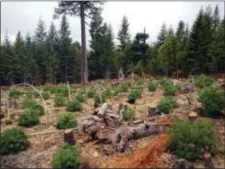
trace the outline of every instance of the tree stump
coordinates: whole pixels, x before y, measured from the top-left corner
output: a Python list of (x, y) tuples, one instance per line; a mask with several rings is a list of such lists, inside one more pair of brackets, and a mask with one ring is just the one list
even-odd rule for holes
[(214, 166), (212, 162), (211, 154), (209, 152), (205, 152), (204, 155), (204, 164), (206, 168), (208, 168), (213, 169), (214, 167)]
[(147, 117), (152, 117), (157, 115), (157, 111), (156, 107), (148, 107), (148, 112)]
[(192, 112), (189, 113), (188, 116), (190, 122), (193, 122), (197, 119), (198, 115), (197, 113), (192, 111)]
[(74, 145), (76, 142), (74, 137), (73, 130), (71, 129), (67, 129), (66, 131), (65, 129), (64, 136), (64, 142), (69, 144)]

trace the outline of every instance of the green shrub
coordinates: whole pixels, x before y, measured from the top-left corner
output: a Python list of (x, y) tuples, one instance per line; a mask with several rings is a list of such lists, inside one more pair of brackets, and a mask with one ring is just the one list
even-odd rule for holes
[(90, 98), (94, 98), (95, 94), (95, 92), (91, 90), (90, 89), (87, 93), (87, 97)]
[(19, 152), (25, 150), (29, 147), (30, 144), (27, 137), (23, 131), (21, 129), (17, 128), (11, 128), (13, 129), (8, 129), (1, 133), (0, 146), (0, 155), (7, 155), (11, 153), (14, 153)]
[(19, 125), (22, 126), (27, 127), (31, 127), (36, 125), (39, 124), (40, 120), (39, 122), (39, 112), (35, 110), (29, 109), (25, 109), (25, 110), (21, 116), (19, 118)]
[(172, 84), (171, 80), (167, 77), (164, 77), (160, 79), (159, 82), (162, 87), (164, 87), (170, 84)]
[(215, 138), (213, 125), (211, 121), (208, 121), (199, 119), (194, 123), (190, 123), (189, 121), (185, 120), (179, 120), (172, 124), (170, 131), (169, 149), (181, 158), (186, 158), (184, 159), (192, 160), (199, 159), (202, 154), (203, 154), (202, 149), (206, 147), (204, 146), (209, 146), (209, 149), (210, 147), (212, 153), (215, 152), (216, 148), (216, 138)]
[(202, 88), (207, 87), (208, 87), (212, 86), (214, 81), (213, 78), (205, 75), (200, 75), (195, 78), (195, 83), (196, 87)]
[(80, 102), (84, 102), (85, 100), (85, 96), (83, 94), (79, 93), (77, 94), (79, 95), (76, 95), (75, 99)]
[(132, 90), (130, 94), (128, 95), (128, 99), (132, 99), (136, 100), (136, 99), (140, 98), (142, 93), (141, 94), (141, 90), (139, 90), (135, 89), (137, 90)]
[(40, 96), (38, 92), (37, 91), (33, 91), (31, 92), (34, 97), (36, 98)]
[(175, 107), (176, 106), (176, 102), (174, 98), (171, 96), (166, 96), (168, 97), (164, 97), (160, 102), (157, 107), (160, 112), (167, 114), (171, 112)]
[(199, 101), (201, 102), (204, 109), (204, 115), (207, 116), (211, 117), (215, 117), (219, 115), (219, 111), (225, 107), (225, 98), (224, 91), (218, 90), (211, 87), (210, 88), (206, 88), (202, 89), (199, 93)]
[(21, 92), (17, 90), (14, 89), (9, 92), (9, 97), (12, 98), (18, 98), (21, 94)]
[(81, 160), (80, 153), (77, 147), (76, 146), (68, 145), (70, 144), (66, 144), (56, 151), (57, 152), (53, 155), (52, 168), (55, 169), (60, 169), (58, 168), (65, 169), (72, 169), (79, 168), (82, 162)]
[(50, 87), (50, 92), (53, 93), (64, 96), (64, 97), (68, 96), (68, 88), (65, 86), (59, 85), (57, 85), (55, 86), (51, 88)]
[(126, 84), (120, 84), (119, 88), (120, 90), (120, 92), (125, 92), (123, 93), (128, 92), (128, 85)]
[(165, 85), (164, 88), (164, 95), (167, 96), (175, 96), (177, 91), (177, 86), (176, 86), (172, 84), (167, 84), (169, 85)]
[(44, 100), (48, 100), (50, 97), (50, 93), (46, 91), (44, 92), (42, 92), (42, 96)]
[(65, 114), (59, 117), (57, 121), (57, 125), (56, 128), (59, 129), (73, 128), (74, 127), (78, 124), (77, 123), (74, 117), (71, 113), (67, 113), (69, 114)]
[(36, 111), (37, 111), (39, 116), (40, 116), (44, 115), (45, 111), (43, 106), (38, 104), (35, 105), (33, 105), (33, 106), (29, 108)]
[(107, 98), (113, 95), (112, 94), (112, 93), (110, 88), (106, 88), (106, 90), (103, 90), (105, 91), (101, 94), (104, 95), (103, 97)]
[(22, 106), (24, 109), (33, 107), (34, 106), (38, 104), (35, 100), (30, 100), (32, 99), (25, 98), (22, 102)]
[(74, 100), (72, 101), (68, 101), (66, 106), (66, 110), (71, 112), (80, 111), (82, 110), (82, 105), (78, 100)]
[(155, 81), (151, 80), (150, 80), (148, 88), (150, 92), (151, 91), (152, 92), (156, 90), (156, 86), (157, 86)]
[(57, 107), (61, 106), (65, 106), (65, 99), (62, 95), (58, 94), (60, 95), (56, 95), (54, 99), (54, 105)]
[(127, 108), (124, 114), (124, 120), (126, 121), (130, 120), (134, 118), (135, 114), (134, 110)]

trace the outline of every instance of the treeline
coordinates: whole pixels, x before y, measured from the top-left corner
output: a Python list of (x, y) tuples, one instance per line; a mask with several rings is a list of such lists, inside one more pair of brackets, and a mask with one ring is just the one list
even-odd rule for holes
[[(219, 17), (219, 9), (217, 5), (214, 10), (209, 6), (205, 9), (201, 9), (198, 14), (191, 28), (183, 21), (179, 21), (176, 30), (163, 24), (160, 31), (156, 42), (150, 45), (145, 42), (150, 37), (145, 31), (137, 33), (134, 39), (130, 38), (128, 18), (123, 17), (120, 29), (116, 37), (113, 36), (112, 27), (104, 22), (101, 14), (102, 8), (92, 8), (90, 15), (89, 31), (91, 38), (89, 44), (91, 49), (88, 53), (88, 65), (89, 79), (110, 78), (117, 76), (117, 72), (122, 69), (125, 74), (130, 74), (131, 72), (140, 73), (144, 72), (153, 74), (170, 75), (174, 73), (182, 74), (186, 75), (190, 73), (194, 73), (198, 74), (203, 73), (225, 72), (225, 21)], [(28, 34), (24, 37), (18, 32), (15, 43), (11, 43), (6, 34), (4, 43), (1, 45), (0, 72), (1, 80), (2, 84), (8, 84), (26, 82), (36, 84), (43, 84), (47, 82), (56, 83), (69, 81), (70, 83), (79, 82), (80, 78), (80, 61), (81, 57), (80, 48), (80, 43), (72, 41), (69, 25), (65, 15), (62, 17), (60, 29), (56, 30), (53, 22), (47, 32), (43, 21), (39, 20), (36, 30), (33, 37)], [(114, 42), (115, 37), (120, 41), (117, 47)]]

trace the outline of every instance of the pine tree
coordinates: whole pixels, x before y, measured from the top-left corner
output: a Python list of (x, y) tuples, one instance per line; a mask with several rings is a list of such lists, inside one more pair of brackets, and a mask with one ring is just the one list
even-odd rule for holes
[(59, 69), (60, 67), (60, 72), (61, 82), (67, 82), (69, 79), (70, 74), (71, 76), (72, 70), (71, 65), (73, 61), (72, 57), (70, 53), (70, 47), (72, 40), (70, 37), (71, 31), (70, 33), (68, 21), (67, 20), (66, 15), (63, 15), (61, 22), (59, 33), (59, 43), (60, 47), (59, 49), (59, 53), (60, 59), (59, 57), (60, 62)]
[(35, 34), (35, 54), (34, 56), (36, 65), (35, 78), (35, 83), (38, 84), (43, 84), (46, 80), (46, 72), (44, 62), (46, 54), (45, 47), (46, 33), (47, 35), (45, 28), (45, 24), (43, 20), (41, 19), (39, 19)]
[(51, 83), (56, 82), (56, 77), (59, 65), (59, 60), (56, 49), (57, 49), (57, 43), (58, 39), (57, 32), (55, 26), (52, 21), (50, 27), (46, 41), (46, 48), (47, 54), (44, 62), (45, 66), (46, 72), (47, 81)]
[(88, 81), (88, 68), (86, 48), (86, 41), (85, 24), (85, 20), (86, 16), (88, 16), (87, 12), (88, 12), (94, 8), (98, 7), (96, 6), (99, 2), (81, 1), (69, 1), (71, 2), (61, 1), (63, 2), (59, 2), (58, 8), (55, 8), (55, 17), (56, 17), (62, 14), (79, 15), (81, 20), (81, 36), (82, 48), (81, 67), (81, 82), (83, 83), (87, 83)]
[(123, 51), (125, 48), (126, 44), (130, 41), (129, 26), (128, 20), (126, 16), (124, 16), (122, 20), (121, 28), (120, 29), (118, 33), (118, 39), (120, 42), (119, 49)]

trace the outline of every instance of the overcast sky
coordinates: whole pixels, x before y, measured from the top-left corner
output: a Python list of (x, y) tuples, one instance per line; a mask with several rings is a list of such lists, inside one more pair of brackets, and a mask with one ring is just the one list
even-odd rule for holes
[[(183, 20), (191, 26), (202, 5), (203, 9), (209, 5), (210, 5), (214, 8), (218, 4), (220, 11), (220, 16), (224, 18), (224, 3), (220, 1), (220, 2), (153, 2), (142, 1), (142, 2), (129, 1), (131, 2), (119, 1), (115, 2), (111, 1), (112, 2), (106, 2), (103, 6), (103, 11), (102, 15), (105, 22), (112, 25), (113, 30), (115, 39), (118, 31), (120, 27), (122, 17), (126, 15), (130, 24), (130, 32), (133, 38), (136, 33), (144, 30), (144, 26), (146, 28), (146, 32), (149, 33), (150, 37), (148, 41), (149, 43), (155, 41), (160, 28), (164, 21), (168, 26), (172, 26), (175, 30), (179, 20)], [(36, 28), (40, 16), (45, 22), (47, 30), (50, 24), (53, 20), (54, 6), (55, 8), (57, 6), (58, 2), (2, 2), (1, 9), (1, 38), (3, 41), (6, 31), (12, 41), (14, 40), (17, 32), (21, 31), (24, 37), (28, 31), (32, 36)], [(69, 17), (68, 19), (70, 24), (71, 36), (74, 40), (80, 41), (80, 22), (79, 18), (75, 17)], [(59, 26), (60, 20), (54, 20), (54, 22), (58, 30)], [(90, 39), (88, 29), (87, 27), (88, 39)]]

